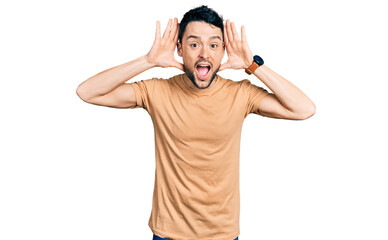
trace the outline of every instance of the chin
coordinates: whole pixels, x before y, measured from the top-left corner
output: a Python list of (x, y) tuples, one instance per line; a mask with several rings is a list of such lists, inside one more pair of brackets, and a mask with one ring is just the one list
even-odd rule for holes
[(205, 80), (201, 80), (198, 75), (196, 69), (195, 72), (190, 69), (188, 69), (184, 64), (184, 69), (186, 74), (188, 77), (197, 88), (201, 89), (205, 89), (209, 87), (215, 78), (217, 73), (219, 69), (219, 66), (214, 72), (210, 71), (209, 72)]

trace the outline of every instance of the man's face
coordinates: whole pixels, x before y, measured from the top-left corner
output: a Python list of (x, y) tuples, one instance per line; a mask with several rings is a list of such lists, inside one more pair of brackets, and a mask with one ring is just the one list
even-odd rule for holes
[(178, 43), (178, 55), (182, 57), (186, 74), (195, 86), (200, 89), (204, 89), (210, 86), (221, 64), (222, 59), (224, 55), (223, 38), (221, 29), (213, 25), (204, 22), (196, 21), (188, 23), (182, 38), (182, 43)]

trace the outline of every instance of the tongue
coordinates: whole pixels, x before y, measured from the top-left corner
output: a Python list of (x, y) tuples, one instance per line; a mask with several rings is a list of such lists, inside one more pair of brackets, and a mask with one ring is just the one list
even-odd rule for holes
[(208, 67), (198, 67), (197, 70), (200, 78), (202, 79), (206, 78), (206, 74), (207, 75), (209, 71)]

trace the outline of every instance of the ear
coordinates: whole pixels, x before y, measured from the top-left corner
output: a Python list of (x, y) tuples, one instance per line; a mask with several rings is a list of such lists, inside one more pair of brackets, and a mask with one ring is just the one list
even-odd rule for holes
[(178, 42), (177, 45), (177, 52), (180, 57), (182, 57), (182, 46), (180, 42)]

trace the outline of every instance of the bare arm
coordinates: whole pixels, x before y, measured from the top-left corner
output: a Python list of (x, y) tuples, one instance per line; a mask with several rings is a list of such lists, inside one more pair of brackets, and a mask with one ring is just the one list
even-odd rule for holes
[(86, 102), (98, 105), (101, 105), (113, 107), (130, 107), (136, 104), (135, 94), (131, 86), (125, 82), (137, 75), (155, 66), (147, 62), (145, 55), (134, 60), (115, 67), (111, 68), (99, 73), (80, 84), (76, 91), (79, 97)]
[[(271, 89), (274, 94), (271, 93), (263, 98), (260, 104), (259, 109), (261, 114), (268, 117), (288, 119), (299, 120), (307, 119), (308, 118), (315, 114), (315, 105), (302, 91), (290, 82), (264, 65), (263, 65), (255, 70), (254, 75), (262, 81), (267, 87)], [(229, 58), (220, 68), (220, 70), (231, 68), (234, 69), (245, 69), (249, 67), (253, 59), (252, 53), (248, 45), (244, 25), (241, 29), (241, 41), (235, 27), (234, 23), (227, 20), (225, 26), (224, 35), (225, 39), (225, 43)]]
[(136, 106), (136, 100), (133, 88), (129, 83), (124, 83), (139, 74), (154, 67), (175, 67), (183, 71), (183, 65), (175, 60), (174, 53), (177, 42), (179, 25), (176, 17), (173, 22), (170, 18), (163, 37), (160, 36), (160, 22), (157, 21), (156, 31), (154, 44), (148, 54), (131, 61), (101, 72), (91, 77), (80, 84), (77, 89), (76, 92), (79, 97), (86, 102), (98, 105), (121, 108), (126, 108)]
[(263, 82), (267, 86), (272, 90), (274, 94), (270, 94), (265, 97), (261, 102), (259, 108), (260, 113), (264, 116), (272, 117), (277, 118), (283, 118), (297, 120), (301, 120), (306, 119), (310, 117), (315, 114), (315, 105), (309, 98), (309, 97), (298, 88), (290, 82), (264, 65), (257, 68), (253, 74)]

